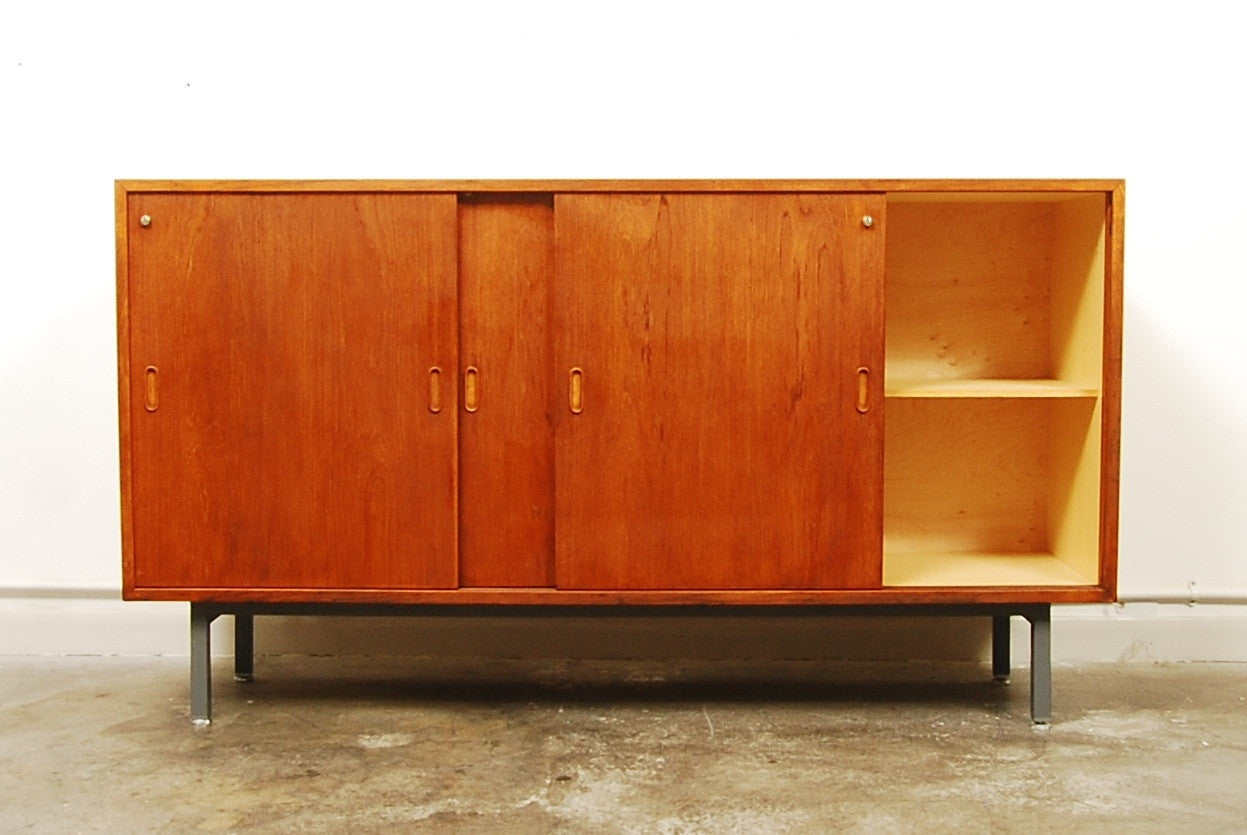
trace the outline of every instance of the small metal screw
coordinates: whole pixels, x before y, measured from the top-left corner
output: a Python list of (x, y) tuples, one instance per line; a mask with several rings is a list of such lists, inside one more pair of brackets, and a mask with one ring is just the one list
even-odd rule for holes
[(145, 228), (150, 226), (152, 222), (152, 219), (150, 215), (144, 214), (139, 219), (139, 225)]
[(867, 228), (871, 228), (873, 226), (874, 220), (871, 215), (866, 215), (862, 217), (862, 223), (863, 227)]

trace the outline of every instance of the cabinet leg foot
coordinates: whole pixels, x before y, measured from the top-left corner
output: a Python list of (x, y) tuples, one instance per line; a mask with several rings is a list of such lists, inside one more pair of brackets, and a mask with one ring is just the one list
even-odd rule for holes
[(1037, 608), (1027, 617), (1031, 624), (1031, 714), (1033, 723), (1037, 725), (1048, 725), (1051, 718), (1051, 606), (1046, 604)]
[(247, 614), (234, 614), (234, 621), (235, 632), (234, 641), (234, 676), (236, 682), (249, 682), (253, 680), (254, 666), (254, 630), (253, 615)]
[(190, 651), (190, 696), (192, 725), (208, 725), (211, 721), (211, 671), (210, 628), (215, 615), (200, 604), (190, 603), (191, 646)]
[(997, 615), (992, 617), (992, 669), (993, 679), (999, 683), (1007, 683), (1010, 677), (1011, 665), (1010, 650), (1011, 620), (1009, 615)]

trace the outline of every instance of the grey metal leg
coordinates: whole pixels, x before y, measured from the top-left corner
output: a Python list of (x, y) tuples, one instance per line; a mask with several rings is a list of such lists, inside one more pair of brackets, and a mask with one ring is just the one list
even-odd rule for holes
[(1010, 651), (1011, 623), (1010, 615), (994, 615), (992, 619), (992, 671), (994, 680), (1002, 683), (1009, 681), (1011, 664)]
[(196, 725), (208, 725), (211, 721), (211, 672), (210, 627), (215, 615), (200, 604), (191, 603), (191, 645), (190, 672), (191, 722)]
[(1031, 625), (1031, 707), (1032, 721), (1037, 725), (1048, 725), (1051, 717), (1051, 628), (1050, 605), (1042, 605), (1029, 618)]
[(239, 682), (250, 682), (253, 677), (254, 655), (254, 639), (253, 616), (249, 614), (234, 614), (235, 633), (234, 642), (234, 679)]

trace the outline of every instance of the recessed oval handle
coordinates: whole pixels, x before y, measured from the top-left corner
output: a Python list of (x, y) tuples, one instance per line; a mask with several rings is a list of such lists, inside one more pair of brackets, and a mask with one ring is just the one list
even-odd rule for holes
[(474, 413), (478, 410), (479, 388), (479, 370), (474, 366), (468, 366), (464, 373), (464, 406), (466, 411), (470, 413)]
[(441, 371), (440, 367), (434, 366), (429, 369), (428, 391), (429, 411), (435, 414), (440, 412), (442, 408), (441, 379)]
[(870, 372), (867, 367), (859, 367), (856, 372), (858, 384), (857, 389), (857, 398), (856, 409), (858, 413), (864, 414), (869, 411), (869, 378)]
[(572, 414), (580, 414), (583, 410), (583, 370), (578, 367), (573, 367), (569, 373), (569, 408)]
[(147, 366), (144, 373), (145, 379), (145, 409), (149, 412), (156, 412), (159, 407), (158, 378), (158, 369), (154, 366)]

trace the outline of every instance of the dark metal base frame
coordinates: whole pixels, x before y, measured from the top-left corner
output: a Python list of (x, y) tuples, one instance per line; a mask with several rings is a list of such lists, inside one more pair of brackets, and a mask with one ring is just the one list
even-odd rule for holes
[(1031, 661), (1030, 674), (1031, 718), (1036, 725), (1047, 726), (1051, 716), (1051, 604), (1000, 605), (996, 604), (783, 606), (534, 606), (512, 605), (476, 606), (448, 605), (191, 603), (191, 720), (196, 725), (208, 725), (211, 720), (210, 624), (219, 616), (229, 614), (235, 618), (235, 680), (249, 682), (253, 675), (254, 637), (254, 615), (313, 616), (416, 616), (420, 615), (493, 616), (515, 616), (588, 614), (640, 616), (658, 615), (721, 616), (762, 615), (786, 616), (807, 615), (874, 616), (989, 616), (992, 620), (992, 671), (995, 681), (1007, 681), (1010, 674), (1010, 617), (1023, 617), (1031, 624)]

